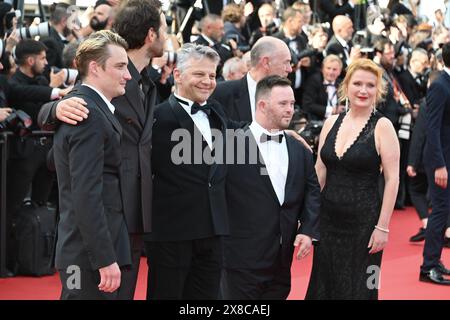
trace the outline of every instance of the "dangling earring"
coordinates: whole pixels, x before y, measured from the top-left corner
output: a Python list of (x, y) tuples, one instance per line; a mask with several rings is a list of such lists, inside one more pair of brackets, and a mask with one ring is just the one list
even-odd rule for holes
[(347, 114), (348, 113), (349, 105), (348, 96), (345, 100), (345, 113)]
[(376, 106), (374, 103), (372, 110), (372, 114), (375, 115), (376, 111)]

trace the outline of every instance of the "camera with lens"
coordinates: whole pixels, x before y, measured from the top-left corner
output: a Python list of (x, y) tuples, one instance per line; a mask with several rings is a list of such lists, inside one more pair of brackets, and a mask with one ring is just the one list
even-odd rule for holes
[(318, 120), (310, 120), (301, 132), (299, 132), (300, 136), (305, 140), (312, 149), (315, 155), (316, 153), (317, 155), (319, 141), (319, 137), (324, 123), (324, 121)]
[(35, 37), (36, 36), (44, 37), (48, 37), (50, 32), (50, 26), (48, 22), (43, 22), (39, 24), (27, 27), (21, 27), (18, 31), (18, 33), (21, 39), (31, 39)]
[(276, 22), (271, 22), (270, 24), (266, 26), (265, 31), (266, 31), (266, 35), (272, 35), (278, 32), (279, 31), (278, 26), (274, 23)]
[(233, 40), (237, 45), (237, 49), (244, 53), (251, 50), (249, 49), (251, 49), (249, 45), (245, 45), (239, 44), (239, 35), (235, 34), (229, 34), (231, 35), (227, 35), (227, 38), (225, 44), (229, 46), (230, 48), (234, 47), (232, 46), (230, 40)]
[(363, 54), (369, 55), (369, 56), (374, 54), (374, 49), (372, 44), (371, 43), (371, 38), (367, 30), (360, 30), (355, 33), (355, 34), (352, 40), (353, 45), (358, 48), (360, 48), (360, 52)]
[(172, 51), (168, 50), (170, 51), (165, 51), (164, 55), (167, 56), (167, 60), (166, 65), (168, 66), (176, 64), (177, 60), (177, 53), (174, 51)]
[(21, 137), (25, 136), (31, 133), (31, 129), (32, 121), (31, 117), (28, 114), (21, 110), (13, 110), (10, 115), (4, 120), (0, 122), (0, 132), (6, 131), (10, 131), (17, 135)]
[(53, 72), (56, 73), (60, 72), (62, 70), (64, 73), (64, 85), (67, 87), (75, 83), (76, 80), (78, 76), (78, 71), (77, 69), (65, 68), (60, 69), (56, 67), (52, 67)]
[(4, 18), (6, 21), (10, 21), (11, 20), (14, 18), (18, 18), (19, 19), (22, 15), (21, 11), (19, 10), (13, 10), (15, 11), (11, 11), (6, 13)]

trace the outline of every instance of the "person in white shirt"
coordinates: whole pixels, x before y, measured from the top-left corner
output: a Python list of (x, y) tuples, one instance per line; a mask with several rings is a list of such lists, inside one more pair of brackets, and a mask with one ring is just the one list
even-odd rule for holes
[[(298, 247), (297, 258), (302, 258), (309, 254), (313, 239), (319, 239), (318, 224), (319, 200), (319, 187), (311, 152), (300, 143), (283, 131), (288, 127), (294, 112), (294, 94), (289, 79), (274, 75), (259, 80), (256, 90), (256, 112), (254, 121), (245, 129), (234, 133), (235, 162), (228, 165), (227, 182), (226, 190), (230, 235), (224, 239), (225, 263), (222, 280), (222, 290), (223, 298), (236, 300), (285, 299), (289, 296), (291, 285), (290, 269), (295, 247)], [(226, 145), (231, 145), (229, 140)]]

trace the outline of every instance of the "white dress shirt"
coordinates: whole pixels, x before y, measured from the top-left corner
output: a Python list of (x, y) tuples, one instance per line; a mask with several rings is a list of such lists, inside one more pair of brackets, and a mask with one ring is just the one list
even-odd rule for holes
[[(183, 101), (186, 103), (179, 103), (185, 111), (186, 111), (193, 121), (195, 125), (200, 132), (207, 143), (211, 151), (213, 147), (212, 144), (212, 136), (211, 129), (209, 121), (208, 116), (205, 112), (201, 111), (191, 115), (191, 108), (194, 102), (186, 98), (180, 96), (176, 94), (174, 94), (178, 99)], [(206, 104), (205, 101), (201, 106)]]
[(250, 73), (247, 73), (247, 82), (249, 94), (250, 103), (252, 118), (253, 121), (255, 119), (256, 103), (256, 99), (255, 94), (256, 96), (256, 90), (257, 82), (251, 77)]
[(114, 114), (115, 110), (115, 108), (107, 98), (98, 90), (94, 87), (90, 85), (83, 83), (82, 85), (90, 88), (96, 92), (102, 99), (105, 102), (112, 114)]
[(334, 82), (334, 85), (327, 85), (329, 84), (333, 84), (330, 82), (325, 80), (324, 83), (326, 87), (326, 91), (328, 96), (327, 100), (327, 104), (326, 111), (324, 117), (327, 118), (331, 116), (332, 115), (333, 107), (337, 105), (337, 90)]
[(289, 157), (286, 142), (286, 137), (283, 137), (281, 143), (271, 140), (264, 142), (260, 142), (261, 135), (264, 133), (271, 136), (275, 135), (284, 134), (284, 131), (270, 132), (262, 127), (254, 120), (249, 127), (256, 141), (260, 153), (266, 166), (267, 173), (269, 177), (280, 204), (281, 205), (284, 203), (286, 182), (289, 162)]
[(351, 62), (350, 55), (350, 49), (348, 44), (344, 39), (337, 35), (335, 35), (335, 36), (338, 41), (344, 48), (344, 52), (346, 57), (346, 61), (345, 61), (348, 66)]

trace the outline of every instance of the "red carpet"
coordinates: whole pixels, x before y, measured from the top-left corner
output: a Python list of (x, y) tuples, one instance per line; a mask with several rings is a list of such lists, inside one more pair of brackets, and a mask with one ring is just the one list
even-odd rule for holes
[[(388, 246), (385, 250), (383, 258), (380, 294), (380, 299), (387, 300), (397, 299), (404, 300), (429, 299), (450, 300), (450, 286), (442, 286), (419, 282), (418, 279), (419, 267), (422, 262), (422, 255), (423, 243), (413, 244), (408, 242), (409, 237), (418, 231), (420, 224), (418, 217), (413, 208), (402, 211), (396, 211), (393, 216), (390, 227), (390, 237)], [(47, 300), (58, 299), (60, 291), (60, 284), (59, 279), (56, 275), (42, 278), (20, 277), (0, 279), (0, 300), (19, 300), (32, 299)], [(309, 256), (305, 261), (295, 261), (292, 268), (292, 290), (289, 299), (304, 299), (311, 268), (312, 256)], [(144, 259), (142, 260), (135, 299), (145, 299), (147, 265)], [(446, 266), (450, 268), (450, 249), (444, 248), (442, 259)]]

